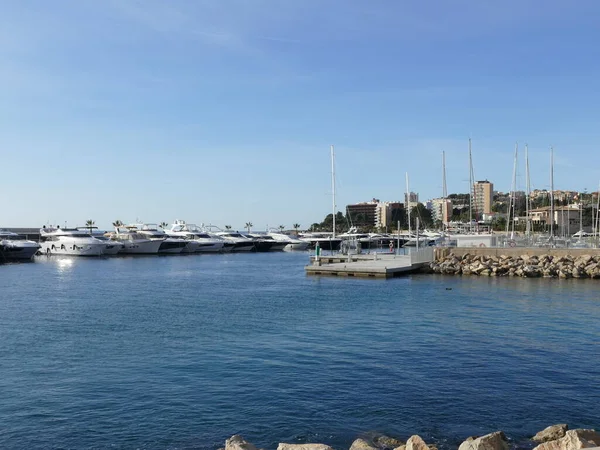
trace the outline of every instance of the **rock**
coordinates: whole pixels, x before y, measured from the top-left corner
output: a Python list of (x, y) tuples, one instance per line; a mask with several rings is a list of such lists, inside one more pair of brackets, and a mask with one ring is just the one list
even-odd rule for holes
[(397, 439), (384, 435), (379, 435), (373, 438), (373, 443), (380, 449), (394, 449), (399, 447), (406, 444), (405, 443)]
[(584, 448), (588, 448), (600, 446), (600, 434), (594, 430), (584, 429), (578, 429), (574, 430), (566, 431), (565, 435), (562, 438), (545, 442), (537, 446), (532, 450), (578, 450)]
[(238, 435), (233, 435), (232, 437), (226, 440), (225, 450), (257, 450), (257, 448), (252, 444), (246, 441), (242, 436)]
[(531, 440), (542, 443), (545, 442), (559, 439), (565, 436), (565, 434), (568, 429), (568, 424), (557, 424), (548, 427), (541, 431), (536, 434)]
[(459, 450), (508, 450), (508, 445), (506, 437), (502, 431), (498, 431), (478, 438), (469, 438), (460, 445)]
[(304, 444), (297, 444), (279, 443), (277, 450), (334, 450), (330, 446), (323, 444), (308, 443)]
[(379, 450), (379, 447), (372, 443), (364, 439), (360, 438), (357, 438), (352, 444), (350, 448), (350, 450)]
[(398, 447), (393, 450), (406, 450), (406, 445), (402, 445)]
[(428, 446), (427, 445), (420, 436), (416, 435), (414, 435), (410, 437), (406, 443), (406, 449), (404, 450), (429, 450)]

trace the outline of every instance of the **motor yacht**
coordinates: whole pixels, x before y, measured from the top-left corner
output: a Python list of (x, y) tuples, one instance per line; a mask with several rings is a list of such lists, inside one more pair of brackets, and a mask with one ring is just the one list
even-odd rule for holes
[(238, 252), (255, 251), (255, 244), (254, 240), (236, 231), (220, 231), (215, 233), (218, 236), (224, 239), (225, 241), (233, 244), (232, 252)]
[(283, 251), (286, 246), (288, 245), (288, 241), (277, 240), (272, 236), (268, 234), (251, 233), (247, 236), (255, 240), (256, 252), (278, 251)]
[(43, 254), (52, 255), (89, 256), (99, 256), (103, 254), (106, 246), (104, 242), (92, 237), (89, 232), (76, 229), (72, 229), (56, 227), (45, 227), (40, 230), (41, 246), (40, 250)]
[(4, 230), (0, 230), (0, 263), (6, 261), (31, 261), (34, 255), (37, 253), (41, 246), (39, 244), (13, 232)]
[(300, 240), (302, 240), (309, 243), (309, 248), (314, 249), (318, 243), (320, 249), (325, 250), (335, 251), (339, 250), (342, 239), (338, 237), (334, 238), (331, 233), (325, 233), (315, 232), (313, 233), (306, 233), (300, 236)]
[(173, 237), (166, 234), (164, 230), (160, 229), (157, 224), (135, 224), (127, 226), (131, 231), (135, 231), (151, 240), (158, 240), (162, 241), (158, 251), (159, 254), (180, 254), (187, 246), (187, 241), (180, 237)]
[(109, 256), (118, 254), (124, 247), (122, 243), (112, 240), (105, 236), (105, 231), (100, 231), (95, 227), (87, 227), (79, 227), (78, 230), (80, 231), (89, 233), (94, 238), (104, 242), (105, 246), (103, 250), (103, 255)]
[(309, 243), (307, 242), (286, 234), (277, 232), (268, 232), (267, 235), (271, 237), (275, 240), (286, 244), (283, 250), (288, 251), (303, 251), (308, 249)]
[(223, 251), (225, 246), (225, 241), (221, 238), (217, 236), (212, 236), (201, 228), (194, 224), (188, 224), (182, 220), (176, 220), (172, 225), (171, 229), (166, 232), (169, 236), (182, 238), (193, 243), (194, 241), (197, 246), (196, 252), (204, 253), (209, 252), (214, 253)]
[(156, 239), (154, 240), (135, 230), (132, 230), (126, 227), (115, 227), (115, 232), (105, 235), (110, 239), (124, 245), (124, 248), (120, 252), (124, 254), (157, 254), (164, 240)]

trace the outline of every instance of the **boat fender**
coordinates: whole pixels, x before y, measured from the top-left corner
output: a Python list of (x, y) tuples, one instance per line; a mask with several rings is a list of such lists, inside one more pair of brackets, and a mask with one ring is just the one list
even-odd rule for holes
[(393, 252), (394, 250), (394, 246), (393, 242), (390, 242), (389, 245), (390, 252)]
[(487, 246), (483, 243), (480, 243), (479, 247), (485, 247)]
[(509, 244), (510, 247), (514, 247), (516, 246), (516, 242), (514, 241), (510, 241)]

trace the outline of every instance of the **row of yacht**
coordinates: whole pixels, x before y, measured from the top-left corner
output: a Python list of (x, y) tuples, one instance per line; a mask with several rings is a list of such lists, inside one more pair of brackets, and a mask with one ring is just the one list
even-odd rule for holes
[(155, 254), (178, 254), (240, 252), (256, 251), (261, 252), (274, 251), (307, 250), (309, 243), (282, 233), (271, 232), (263, 234), (243, 234), (235, 231), (209, 230), (178, 220), (169, 227), (164, 229), (154, 224), (134, 224), (116, 227), (112, 232), (101, 232), (93, 227), (77, 228), (67, 228), (44, 226), (40, 231), (40, 243), (29, 241), (11, 232), (0, 232), (0, 260), (30, 260), (34, 254), (80, 256), (92, 256), (126, 254), (150, 255)]

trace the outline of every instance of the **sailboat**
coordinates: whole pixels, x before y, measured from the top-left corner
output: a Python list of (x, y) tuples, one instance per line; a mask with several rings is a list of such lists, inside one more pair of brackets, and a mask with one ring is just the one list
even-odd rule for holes
[(335, 157), (334, 146), (330, 145), (331, 167), (332, 199), (332, 233), (330, 234), (326, 232), (315, 232), (303, 234), (300, 238), (302, 240), (309, 243), (309, 247), (313, 249), (318, 245), (323, 250), (335, 251), (339, 250), (342, 240), (341, 238), (336, 238), (336, 203), (335, 180)]

